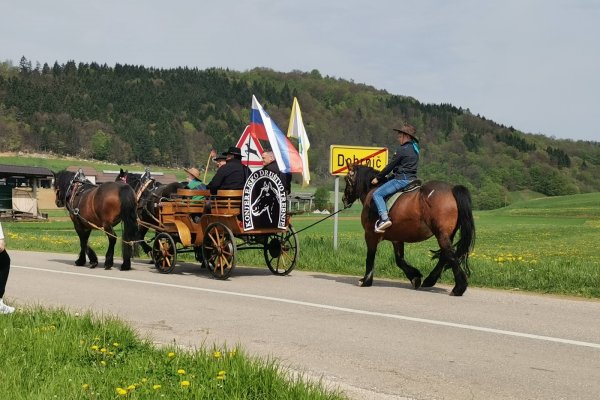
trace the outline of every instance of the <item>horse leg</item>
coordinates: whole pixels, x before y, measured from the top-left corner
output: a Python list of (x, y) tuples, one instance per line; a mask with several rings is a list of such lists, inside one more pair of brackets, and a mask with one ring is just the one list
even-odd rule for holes
[(447, 262), (444, 256), (441, 253), (437, 264), (424, 281), (422, 287), (433, 287), (437, 282), (441, 276), (443, 269), (447, 264)]
[(374, 263), (377, 247), (379, 240), (376, 236), (370, 232), (365, 232), (365, 238), (367, 246), (366, 268), (364, 277), (358, 281), (358, 285), (361, 287), (368, 287), (372, 286), (373, 281)]
[(465, 272), (461, 267), (459, 262), (454, 253), (453, 252), (452, 257), (450, 262), (454, 276), (455, 281), (455, 285), (451, 292), (450, 291), (450, 296), (462, 296), (466, 290), (468, 285), (467, 276)]
[(114, 264), (114, 248), (116, 243), (116, 239), (115, 234), (113, 229), (110, 225), (108, 226), (104, 226), (104, 229), (108, 238), (109, 243), (107, 251), (105, 257), (104, 270), (108, 270), (112, 268)]
[(133, 251), (133, 245), (131, 245), (127, 243), (123, 243), (122, 248), (123, 258), (123, 262), (120, 268), (121, 271), (124, 271), (131, 270), (131, 259)]
[[(84, 229), (76, 229), (80, 242), (80, 252), (78, 258), (75, 262), (75, 266), (81, 266), (85, 265), (86, 261), (86, 251), (88, 251), (88, 240), (92, 230)], [(96, 266), (93, 263), (93, 259), (90, 255), (90, 262), (92, 268)], [(88, 254), (89, 256), (89, 251)], [(97, 264), (97, 259), (96, 262)]]
[(147, 244), (144, 240), (144, 238), (149, 229), (147, 227), (141, 226), (140, 225), (138, 233), (138, 237), (139, 243), (142, 248), (143, 252), (151, 257), (152, 247)]
[(450, 261), (454, 256), (454, 251), (453, 251), (451, 235), (447, 235), (439, 232), (436, 236), (440, 248), (439, 252), (436, 256), (438, 260), (437, 264), (427, 277), (423, 283), (423, 287), (432, 287), (436, 284), (440, 277), (445, 267), (449, 265), (451, 261)]
[(395, 260), (398, 267), (404, 272), (406, 276), (409, 280), (414, 289), (418, 289), (421, 285), (422, 275), (420, 271), (406, 262), (404, 258), (404, 242), (393, 242)]

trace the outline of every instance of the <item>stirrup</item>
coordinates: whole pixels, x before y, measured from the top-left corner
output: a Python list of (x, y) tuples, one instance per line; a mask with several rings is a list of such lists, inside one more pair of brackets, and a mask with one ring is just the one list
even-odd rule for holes
[(384, 220), (386, 221), (377, 220), (374, 227), (374, 231), (377, 233), (384, 233), (385, 229), (389, 228), (392, 224), (391, 220), (390, 219)]

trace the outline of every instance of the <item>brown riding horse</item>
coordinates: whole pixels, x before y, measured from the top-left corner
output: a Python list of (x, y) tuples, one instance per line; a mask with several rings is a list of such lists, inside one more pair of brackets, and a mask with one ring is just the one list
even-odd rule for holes
[(79, 266), (85, 265), (87, 253), (91, 268), (95, 268), (98, 263), (97, 255), (88, 243), (92, 229), (102, 229), (107, 235), (109, 243), (105, 259), (105, 269), (110, 269), (114, 263), (114, 247), (117, 239), (113, 227), (122, 221), (124, 226), (123, 233), (123, 263), (120, 270), (131, 270), (132, 245), (125, 243), (136, 239), (138, 229), (136, 214), (137, 203), (133, 189), (125, 183), (110, 182), (99, 185), (93, 184), (78, 173), (64, 170), (54, 174), (55, 203), (59, 207), (66, 207), (80, 240), (80, 252), (75, 264)]
[[(435, 286), (445, 268), (452, 268), (456, 284), (449, 295), (460, 296), (467, 290), (467, 277), (470, 273), (468, 262), (469, 252), (473, 249), (475, 238), (475, 227), (473, 218), (470, 194), (465, 186), (452, 186), (447, 183), (436, 181), (428, 182), (417, 189), (402, 194), (388, 212), (393, 224), (383, 233), (375, 233), (374, 224), (379, 217), (375, 206), (372, 202), (372, 193), (375, 188), (370, 182), (378, 173), (370, 167), (350, 164), (343, 199), (344, 207), (349, 207), (358, 198), (363, 205), (361, 220), (364, 229), (367, 247), (366, 270), (364, 277), (359, 281), (359, 286), (372, 286), (374, 261), (378, 243), (383, 240), (390, 240), (393, 244), (396, 264), (405, 274), (414, 288)], [(423, 241), (433, 236), (437, 238), (440, 249), (433, 254), (438, 260), (437, 264), (421, 285), (422, 275), (420, 271), (406, 262), (404, 258), (404, 243), (413, 243)], [(453, 245), (454, 237), (460, 229), (460, 239)]]

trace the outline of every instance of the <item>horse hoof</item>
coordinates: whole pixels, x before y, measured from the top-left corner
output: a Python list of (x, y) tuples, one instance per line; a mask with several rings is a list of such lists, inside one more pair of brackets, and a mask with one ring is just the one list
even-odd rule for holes
[(358, 283), (358, 286), (361, 287), (371, 287), (372, 285), (372, 281), (369, 281), (365, 282), (364, 279), (360, 279)]
[(112, 267), (112, 265), (105, 265), (104, 268), (106, 270), (110, 270)]
[(91, 263), (89, 268), (92, 269), (96, 268), (97, 264), (98, 263)]
[(434, 285), (434, 283), (429, 282), (431, 281), (426, 280), (422, 283), (421, 287), (428, 288), (433, 287)]
[(420, 288), (421, 286), (421, 279), (420, 277), (416, 277), (411, 280), (411, 283), (413, 287), (415, 290)]
[(120, 271), (127, 271), (131, 270), (131, 267), (122, 267), (121, 266)]
[(458, 297), (462, 296), (464, 294), (462, 293), (458, 293), (454, 292), (454, 290), (450, 292), (449, 295), (449, 296)]
[(81, 262), (82, 261), (76, 261), (75, 264), (77, 266), (81, 266), (85, 265), (85, 261)]

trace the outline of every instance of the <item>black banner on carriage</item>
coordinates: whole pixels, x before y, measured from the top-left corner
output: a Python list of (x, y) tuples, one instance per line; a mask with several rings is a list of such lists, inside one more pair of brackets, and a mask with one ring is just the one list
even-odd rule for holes
[(248, 231), (258, 229), (286, 229), (287, 200), (284, 187), (280, 179), (276, 173), (266, 170), (258, 170), (250, 175), (246, 182), (243, 190), (242, 203), (242, 216), (243, 230)]

